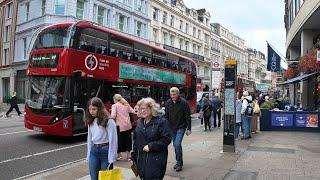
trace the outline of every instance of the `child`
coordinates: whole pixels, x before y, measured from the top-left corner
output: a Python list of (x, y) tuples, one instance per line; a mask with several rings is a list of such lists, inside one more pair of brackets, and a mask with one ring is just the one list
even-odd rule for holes
[(105, 170), (114, 168), (112, 163), (116, 161), (118, 144), (117, 139), (117, 134), (116, 125), (113, 119), (109, 119), (110, 113), (106, 110), (102, 101), (99, 98), (95, 97), (89, 100), (85, 123), (88, 127), (88, 131), (87, 148), (88, 148), (87, 155), (87, 161), (88, 161), (91, 180), (98, 180), (98, 174), (100, 170)]

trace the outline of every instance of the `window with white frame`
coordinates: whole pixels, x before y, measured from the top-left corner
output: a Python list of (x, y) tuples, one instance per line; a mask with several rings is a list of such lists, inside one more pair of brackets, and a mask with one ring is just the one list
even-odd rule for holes
[(168, 33), (164, 32), (163, 33), (163, 44), (167, 45)]
[(182, 51), (183, 49), (183, 39), (180, 39), (179, 42), (179, 46), (181, 47), (179, 47)]
[(6, 18), (8, 19), (12, 17), (12, 3), (10, 3), (6, 5)]
[(179, 25), (180, 31), (183, 31), (183, 22), (184, 21), (180, 20), (180, 27)]
[(65, 0), (55, 0), (55, 14), (64, 15), (65, 13)]
[(10, 35), (11, 27), (12, 26), (8, 25), (6, 27), (5, 25), (4, 38), (4, 42), (9, 42), (10, 38)]
[(204, 54), (207, 58), (209, 55), (209, 51), (206, 47), (204, 50)]
[(41, 6), (41, 15), (44, 15), (45, 14), (46, 4), (46, 0), (42, 0), (41, 3), (42, 1)]
[(26, 59), (27, 57), (27, 38), (23, 38), (23, 48), (24, 52), (23, 55), (23, 59)]
[(4, 57), (3, 56), (4, 61), (2, 62), (3, 64), (1, 65), (9, 65), (9, 49), (7, 48), (5, 49), (4, 50), (4, 55), (3, 53)]
[(165, 10), (163, 13), (163, 17), (162, 22), (163, 24), (167, 24), (167, 12)]
[(170, 26), (173, 27), (174, 27), (174, 15), (171, 15)]
[(196, 54), (197, 50), (197, 45), (195, 44), (193, 44), (193, 53)]
[(159, 33), (158, 29), (153, 28), (153, 36), (154, 42), (158, 42), (158, 35)]
[(29, 19), (29, 15), (30, 11), (29, 13), (30, 9), (30, 4), (28, 1), (25, 5), (26, 11), (26, 21), (30, 20)]
[(185, 51), (189, 51), (189, 42), (187, 41), (185, 41)]
[(196, 37), (196, 27), (193, 27), (193, 36)]
[(107, 25), (110, 26), (111, 26), (111, 17), (112, 19), (111, 10), (109, 9), (107, 9), (107, 20), (106, 18), (107, 22)]
[(138, 11), (143, 12), (143, 4), (145, 3), (144, 0), (135, 0), (135, 9)]
[(201, 39), (201, 31), (202, 30), (198, 29), (198, 39)]
[(125, 24), (125, 16), (124, 16), (120, 14), (119, 15), (119, 22), (118, 27), (120, 31), (124, 32), (125, 26), (124, 28)]
[(154, 7), (153, 10), (153, 20), (158, 21), (159, 15), (159, 9)]
[(76, 16), (78, 19), (83, 19), (84, 13), (84, 0), (77, 0), (77, 3)]
[(198, 47), (198, 55), (201, 55), (201, 51), (202, 49), (201, 48), (203, 47), (199, 46)]
[(170, 44), (173, 48), (174, 46), (175, 42), (174, 44), (175, 38), (175, 36), (174, 35), (170, 35)]
[(185, 30), (185, 31), (188, 35), (189, 31), (189, 25), (190, 24), (186, 23)]
[(138, 37), (142, 37), (142, 24), (143, 26), (142, 22), (136, 21), (135, 20), (136, 28), (136, 34)]
[(98, 23), (102, 25), (104, 25), (105, 10), (105, 8), (100, 6), (98, 6), (97, 20), (97, 24)]

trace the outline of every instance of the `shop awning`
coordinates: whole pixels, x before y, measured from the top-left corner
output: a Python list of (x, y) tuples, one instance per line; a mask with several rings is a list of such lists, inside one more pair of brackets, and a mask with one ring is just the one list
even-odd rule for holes
[(313, 72), (315, 73), (306, 74), (290, 79), (284, 82), (278, 84), (278, 85), (282, 85), (294, 83), (298, 81), (303, 81), (308, 79), (317, 74), (319, 72)]

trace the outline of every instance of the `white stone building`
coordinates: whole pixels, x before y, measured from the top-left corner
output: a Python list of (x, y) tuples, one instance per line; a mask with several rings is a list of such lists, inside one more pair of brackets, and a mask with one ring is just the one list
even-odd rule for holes
[(157, 45), (193, 58), (197, 62), (198, 70), (198, 77), (204, 85), (211, 87), (211, 62), (212, 58), (210, 56), (210, 33), (211, 35), (210, 21), (211, 15), (204, 9), (199, 9), (199, 10), (187, 8), (182, 0), (152, 0), (151, 3), (152, 14), (150, 34), (152, 42)]

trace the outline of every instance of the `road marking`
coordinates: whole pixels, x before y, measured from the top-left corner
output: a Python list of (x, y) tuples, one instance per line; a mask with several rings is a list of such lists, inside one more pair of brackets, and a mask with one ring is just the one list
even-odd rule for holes
[(85, 160), (85, 158), (81, 159), (74, 161), (63, 164), (50, 168), (37, 172), (30, 174), (20, 177), (19, 177), (13, 180), (15, 180), (25, 179), (33, 176), (34, 176), (50, 171), (57, 169), (61, 167), (67, 166), (72, 164), (80, 162)]
[(2, 136), (14, 134), (24, 133), (29, 132), (35, 132), (31, 130), (26, 130), (28, 131), (19, 131), (15, 132), (7, 133), (0, 134), (0, 136)]
[(86, 145), (88, 143), (81, 143), (83, 144), (79, 144), (71, 146), (55, 149), (51, 150), (38, 153), (28, 155), (16, 158), (14, 158), (2, 161), (0, 163), (1, 164), (14, 161), (28, 158), (42, 155), (54, 152), (68, 149), (80, 146)]

